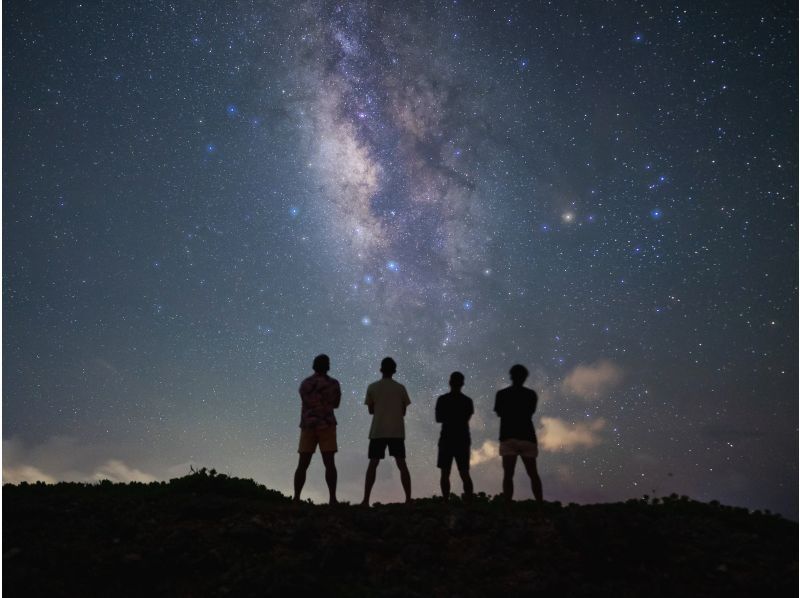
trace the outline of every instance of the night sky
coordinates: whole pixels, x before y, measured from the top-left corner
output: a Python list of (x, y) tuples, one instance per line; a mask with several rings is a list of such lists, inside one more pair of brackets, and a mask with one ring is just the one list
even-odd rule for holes
[[(475, 491), (500, 493), (501, 474), (493, 400), (517, 361), (532, 371), (527, 384), (538, 392), (539, 467), (547, 500), (595, 502), (674, 493), (798, 517), (797, 3), (788, 2), (289, 2), (17, 2), (3, 2), (3, 480), (167, 479), (188, 473), (190, 464), (256, 480), (288, 494), (296, 461), (300, 404), (297, 389), (317, 353), (328, 353), (344, 394), (339, 419), (339, 498), (361, 500), (370, 420), (363, 398), (385, 355), (393, 356), (412, 400), (405, 423), (414, 496), (438, 493), (434, 404), (453, 369), (462, 371), (477, 411), (471, 422)], [(395, 466), (387, 460), (379, 469), (373, 499), (393, 502), (403, 496)], [(317, 454), (303, 496), (328, 499)], [(518, 467), (517, 498), (531, 497), (522, 468)]]

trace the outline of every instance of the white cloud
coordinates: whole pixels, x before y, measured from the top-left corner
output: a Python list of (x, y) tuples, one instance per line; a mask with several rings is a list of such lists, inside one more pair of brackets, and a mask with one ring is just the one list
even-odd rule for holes
[(497, 441), (487, 440), (479, 448), (471, 450), (471, 454), (470, 461), (471, 465), (476, 466), (491, 460), (496, 459), (499, 455), (499, 444)]
[(117, 459), (111, 459), (96, 469), (91, 477), (95, 480), (109, 480), (113, 482), (120, 482), (125, 483), (133, 481), (142, 482), (148, 482), (155, 481), (156, 478), (135, 468), (130, 467), (123, 462)]
[(563, 392), (569, 395), (573, 395), (585, 399), (597, 399), (620, 383), (623, 376), (622, 368), (607, 360), (601, 360), (593, 364), (576, 366), (564, 379), (561, 386)]
[(549, 452), (570, 452), (578, 448), (592, 448), (602, 442), (600, 431), (606, 427), (606, 421), (602, 418), (587, 422), (572, 424), (558, 418), (541, 417), (542, 431), (538, 438), (540, 449)]
[(18, 484), (22, 482), (27, 482), (31, 483), (39, 481), (47, 483), (55, 483), (56, 479), (46, 474), (37, 468), (29, 465), (18, 465), (20, 466), (3, 467), (2, 472), (2, 479), (3, 483)]
[(13, 483), (42, 481), (48, 483), (55, 483), (61, 481), (92, 482), (106, 479), (116, 482), (125, 482), (136, 481), (147, 482), (157, 480), (155, 476), (130, 465), (121, 459), (114, 457), (108, 457), (109, 453), (116, 453), (120, 449), (82, 444), (73, 438), (64, 436), (53, 436), (38, 444), (28, 445), (17, 438), (3, 439), (3, 467), (2, 474), (4, 483)]

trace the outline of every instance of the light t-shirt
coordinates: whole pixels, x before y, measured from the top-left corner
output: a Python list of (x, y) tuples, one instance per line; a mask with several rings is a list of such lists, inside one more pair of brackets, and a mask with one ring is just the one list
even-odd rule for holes
[(367, 390), (365, 404), (373, 406), (373, 417), (369, 435), (369, 439), (384, 438), (405, 438), (404, 421), (404, 407), (408, 406), (411, 402), (406, 390), (403, 385), (389, 378), (384, 378), (369, 385)]

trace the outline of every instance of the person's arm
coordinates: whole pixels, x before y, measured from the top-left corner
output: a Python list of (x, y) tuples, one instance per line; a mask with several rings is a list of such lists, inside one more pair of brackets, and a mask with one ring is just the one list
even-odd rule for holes
[(340, 406), (341, 398), (341, 389), (338, 381), (335, 382), (334, 393), (333, 408), (336, 409)]
[(472, 400), (473, 399), (468, 399), (467, 422), (468, 421), (469, 421), (474, 413), (474, 404)]
[(374, 400), (370, 392), (370, 390), (368, 387), (365, 401), (365, 405), (367, 405), (368, 409), (369, 414), (374, 414)]
[(309, 383), (304, 380), (301, 384), (299, 388), (299, 394), (301, 398), (301, 403), (305, 404), (309, 398)]
[(438, 423), (442, 423), (441, 403), (442, 399), (440, 396), (437, 400), (435, 407), (435, 421)]
[(403, 387), (403, 416), (405, 417), (407, 410), (408, 405), (411, 403), (410, 399), (404, 386)]
[(502, 409), (502, 407), (500, 397), (500, 393), (498, 392), (495, 399), (494, 410), (498, 417), (502, 417), (501, 413)]

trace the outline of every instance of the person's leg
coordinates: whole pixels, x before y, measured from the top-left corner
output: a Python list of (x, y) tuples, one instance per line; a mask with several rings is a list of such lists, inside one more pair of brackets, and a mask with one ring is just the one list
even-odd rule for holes
[(511, 501), (513, 496), (513, 480), (515, 468), (517, 460), (517, 455), (507, 455), (502, 457), (503, 468), (504, 472), (503, 481), (503, 496), (507, 501)]
[(466, 500), (470, 500), (473, 495), (473, 483), (468, 468), (458, 469), (462, 481), (463, 487), (464, 496)]
[(462, 481), (464, 496), (465, 500), (471, 500), (473, 493), (473, 485), (469, 471), (470, 457), (469, 448), (468, 447), (463, 451), (459, 451), (459, 453), (456, 457), (456, 464)]
[(437, 466), (440, 470), (440, 487), (444, 501), (449, 500), (451, 486), (450, 485), (450, 476), (453, 458), (445, 446), (440, 445), (438, 448), (437, 462)]
[(472, 479), (469, 474), (469, 446), (460, 447), (454, 456), (458, 470), (458, 475), (461, 476), (461, 483), (464, 489), (464, 500), (469, 501), (472, 497)]
[(361, 504), (365, 506), (369, 506), (370, 494), (376, 478), (376, 472), (380, 459), (376, 458), (371, 458), (369, 462), (368, 468), (366, 473), (365, 484), (364, 498)]
[(405, 502), (407, 503), (411, 502), (411, 483), (410, 474), (404, 457), (395, 457), (398, 468), (400, 472), (401, 482), (406, 498)]
[(525, 468), (531, 481), (531, 486), (533, 494), (537, 502), (542, 502), (543, 498), (542, 483), (537, 469), (535, 457), (522, 457)]
[(441, 471), (440, 481), (440, 485), (443, 499), (446, 501), (449, 499), (451, 487), (450, 482), (451, 462), (448, 466), (441, 466), (440, 473)]
[(299, 454), (299, 461), (294, 477), (294, 501), (300, 501), (300, 495), (306, 479), (306, 473), (313, 456), (313, 452), (303, 452)]
[(324, 466), (325, 466), (325, 478), (329, 491), (329, 500), (330, 504), (336, 504), (337, 471), (335, 465), (335, 459), (334, 461), (335, 452), (322, 452), (321, 454)]

